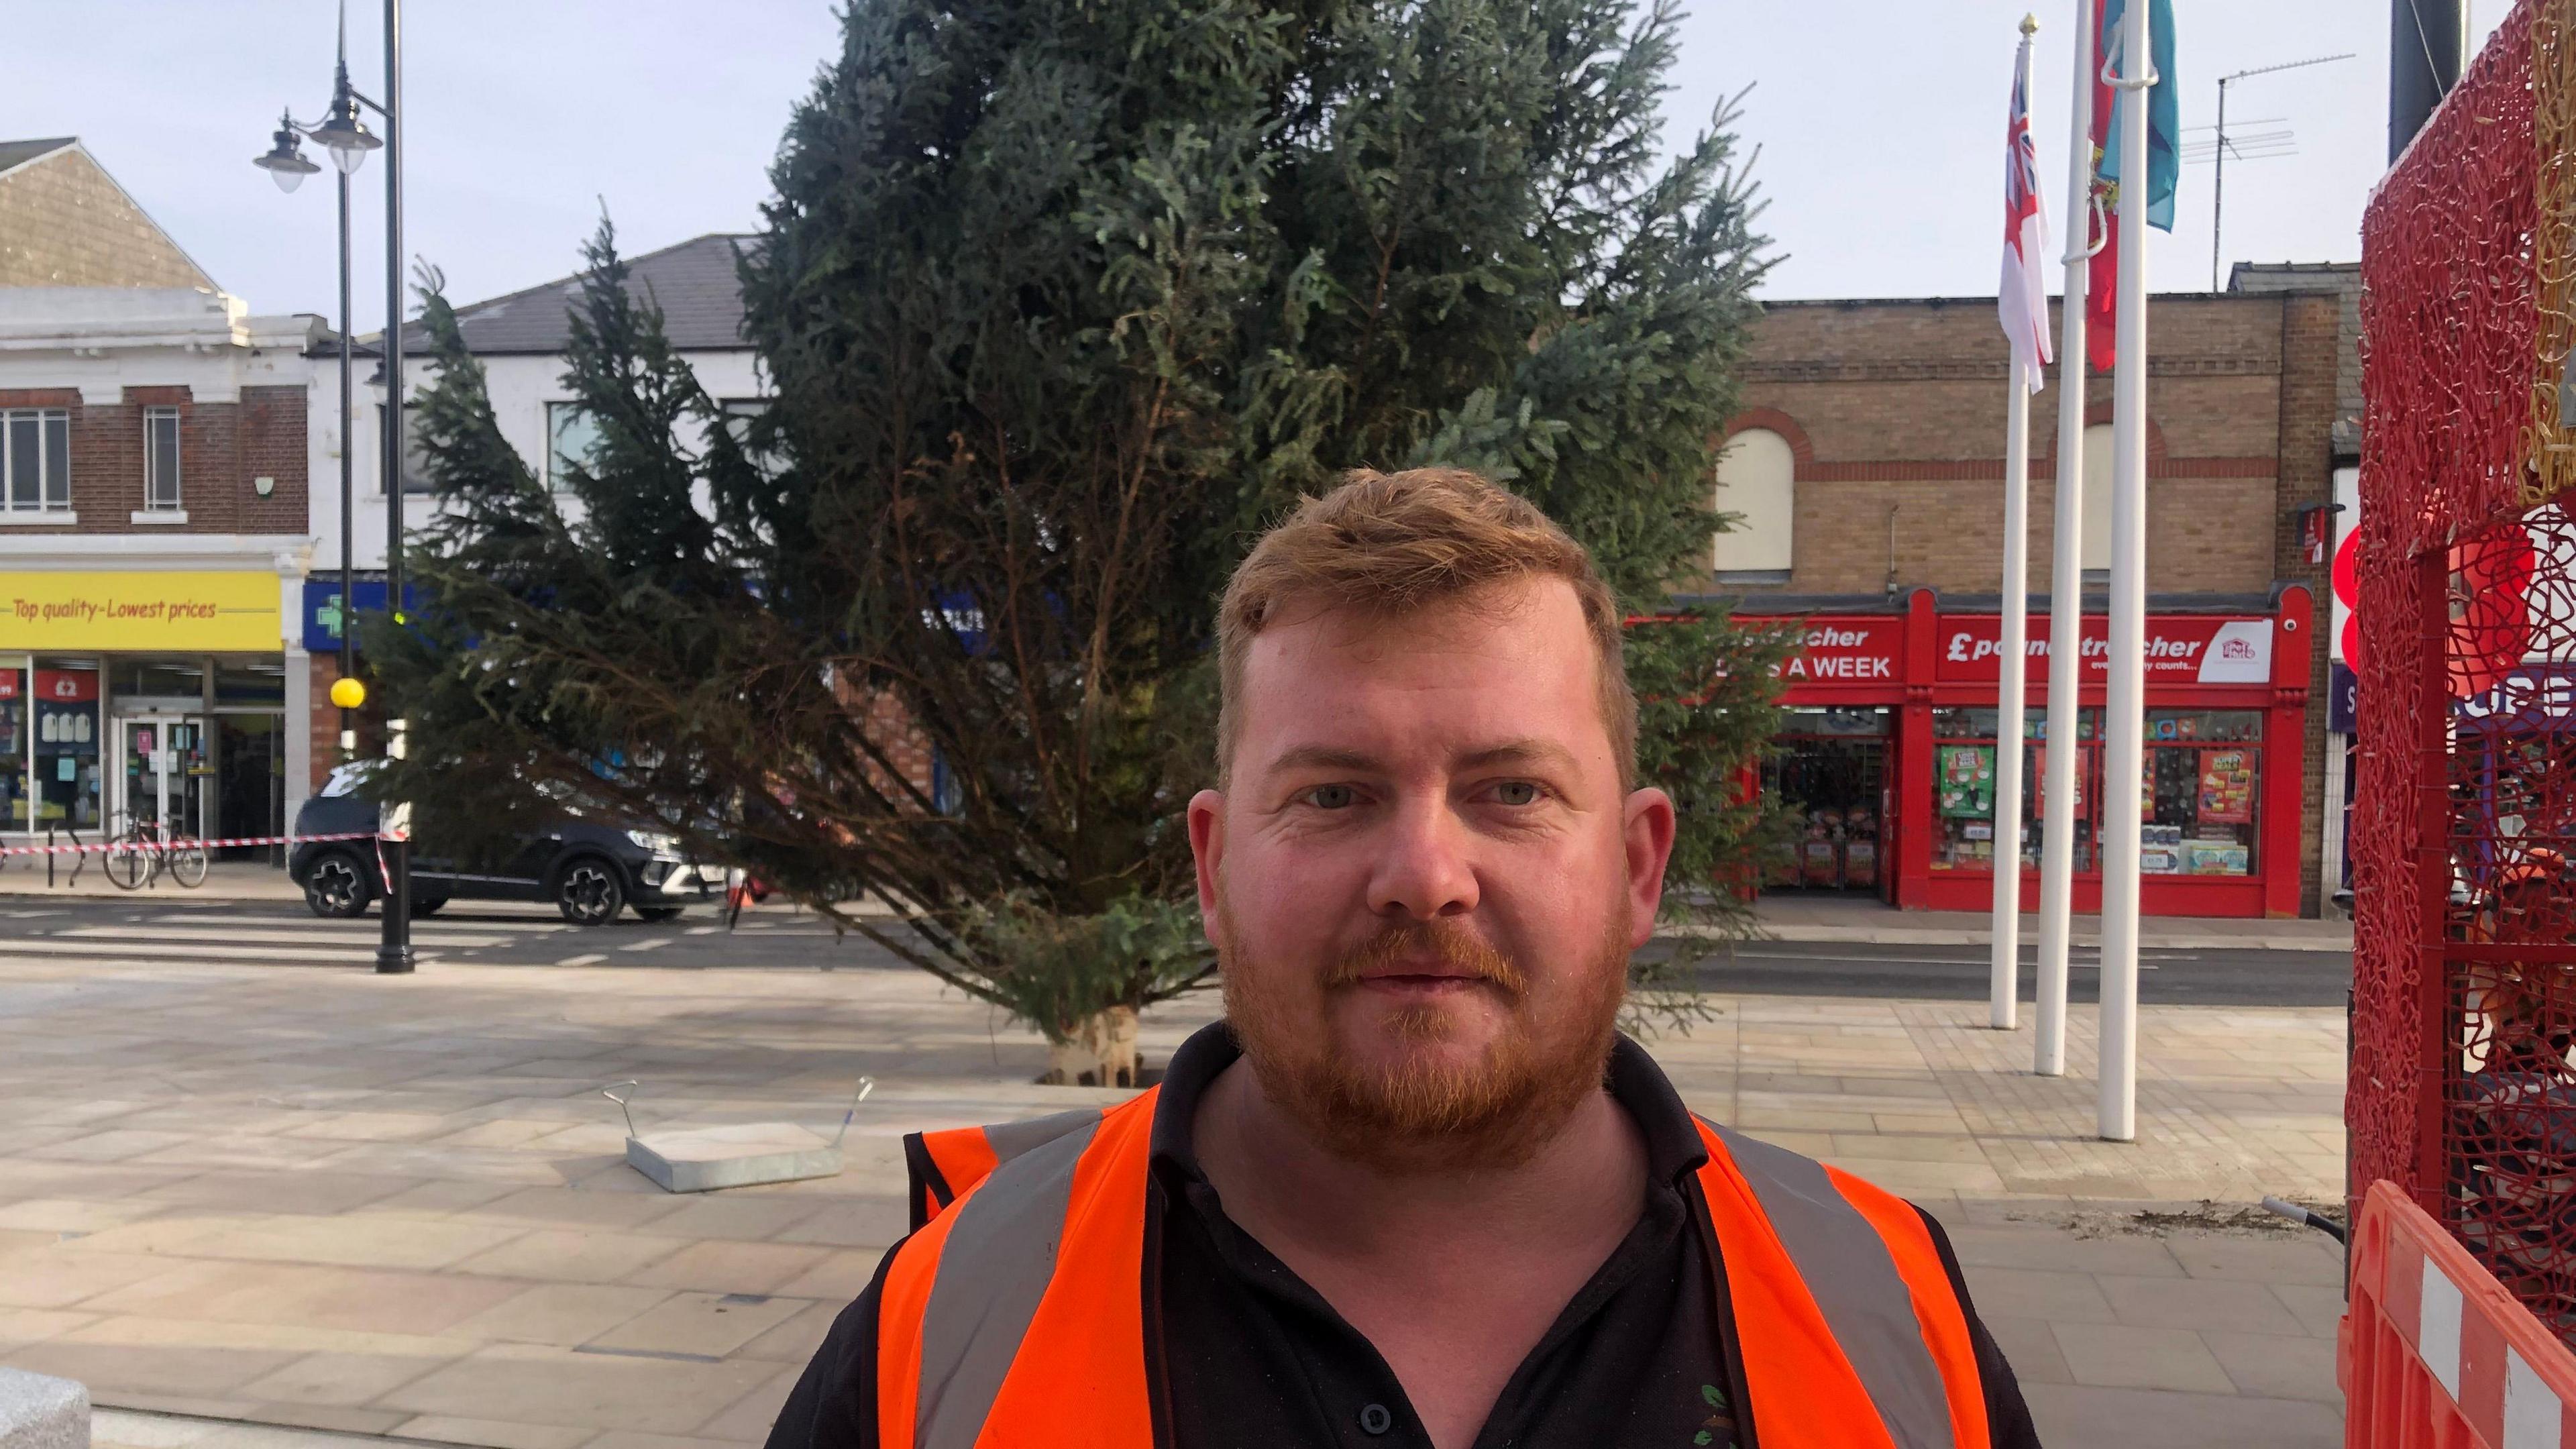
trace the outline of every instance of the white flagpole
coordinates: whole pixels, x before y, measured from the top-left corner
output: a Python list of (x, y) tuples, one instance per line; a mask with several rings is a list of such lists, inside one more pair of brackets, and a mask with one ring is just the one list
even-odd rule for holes
[[(2013, 338), (2010, 343), (2003, 527), (2004, 533), (1996, 771), (1993, 818), (1993, 938), (1990, 971), (1990, 1027), (2011, 1031), (2018, 1025), (2018, 979), (2023, 707), (2026, 646), (2030, 376), (2023, 358), (2023, 339)], [(2028, 96), (2035, 17), (2024, 16), (2017, 66), (2017, 97)], [(2012, 166), (2019, 170), (2019, 133), (2014, 134)], [(2007, 275), (2004, 286), (2021, 285), (2020, 276)], [(2024, 257), (2024, 268), (2038, 265), (2038, 257)], [(2045, 328), (2044, 310), (2034, 325)]]
[(2000, 1031), (2017, 1027), (2020, 887), (2020, 838), (2022, 818), (2024, 686), (2027, 606), (2029, 395), (2026, 367), (2017, 354), (2011, 368), (2005, 489), (2003, 583), (2000, 610), (2000, 665), (1993, 824), (1994, 876), (1990, 1025)]
[(2153, 80), (2149, 0), (2127, 0), (2117, 103), (2121, 109), (2117, 348), (2114, 378), (2114, 476), (2109, 641), (2105, 726), (2099, 1136), (2110, 1141), (2134, 1141), (2145, 604), (2146, 321), (2145, 230), (2148, 205), (2148, 86)]
[(2087, 387), (2087, 317), (2090, 195), (2092, 173), (2090, 123), (2095, 45), (2092, 0), (2076, 0), (2075, 72), (2066, 217), (2067, 247), (2058, 355), (2060, 388), (2051, 597), (2050, 670), (2042, 793), (2044, 819), (2033, 1071), (2040, 1076), (2062, 1076), (2068, 975), (2079, 693), (2083, 672), (2080, 654), (2082, 487)]
[(1993, 827), (1994, 875), (1990, 1026), (2001, 1031), (2017, 1028), (2020, 883), (2020, 836), (2022, 824), (2024, 683), (2026, 659), (2029, 392), (2025, 364), (2016, 356), (2011, 367), (2005, 490), (2003, 584), (2000, 606), (2000, 665)]

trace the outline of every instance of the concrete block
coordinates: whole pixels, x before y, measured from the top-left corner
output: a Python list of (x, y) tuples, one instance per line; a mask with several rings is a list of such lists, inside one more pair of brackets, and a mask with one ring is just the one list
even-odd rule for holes
[(89, 1449), (91, 1407), (85, 1386), (75, 1381), (0, 1367), (0, 1449)]
[(631, 1166), (668, 1192), (691, 1193), (757, 1184), (836, 1176), (843, 1170), (843, 1157), (837, 1144), (803, 1127), (782, 1123), (760, 1123), (656, 1132), (650, 1138), (630, 1136), (626, 1141), (626, 1159)]
[(619, 1105), (627, 1123), (625, 1150), (627, 1164), (670, 1193), (696, 1193), (726, 1188), (836, 1176), (844, 1170), (841, 1146), (858, 1106), (872, 1093), (873, 1079), (861, 1076), (837, 1135), (829, 1140), (804, 1127), (786, 1123), (757, 1123), (654, 1131), (649, 1137), (636, 1130), (627, 1097), (617, 1096), (618, 1089), (640, 1085), (631, 1079), (603, 1090), (601, 1094)]

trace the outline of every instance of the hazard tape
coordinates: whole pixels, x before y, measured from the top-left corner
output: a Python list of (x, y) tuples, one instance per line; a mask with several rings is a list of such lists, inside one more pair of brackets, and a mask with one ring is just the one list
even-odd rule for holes
[(102, 853), (119, 849), (157, 851), (193, 846), (208, 849), (362, 840), (378, 841), (408, 838), (369, 831), (329, 834), (249, 837), (198, 840), (182, 837), (86, 844), (15, 847), (0, 847), (0, 856), (60, 855)]

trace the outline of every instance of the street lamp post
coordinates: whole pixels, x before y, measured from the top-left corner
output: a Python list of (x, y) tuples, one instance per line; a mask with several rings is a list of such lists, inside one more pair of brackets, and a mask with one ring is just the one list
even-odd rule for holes
[[(385, 128), (387, 203), (387, 299), (384, 331), (387, 390), (384, 463), (387, 503), (386, 581), (388, 614), (397, 624), (404, 619), (403, 560), (406, 480), (403, 476), (406, 386), (403, 337), (403, 234), (400, 101), (400, 0), (384, 0), (385, 100), (380, 110)], [(410, 941), (409, 802), (398, 802), (387, 807), (388, 837), (383, 843), (388, 887), (376, 964), (378, 973), (399, 974), (414, 970), (414, 953)], [(406, 721), (387, 719), (387, 754), (401, 759), (406, 749)]]
[[(346, 8), (343, 0), (333, 95), (323, 121), (305, 126), (284, 113), (269, 152), (255, 160), (288, 193), (321, 169), (301, 153), (300, 139), (309, 137), (327, 148), (337, 172), (339, 287), (340, 539), (340, 679), (354, 682), (354, 548), (352, 294), (350, 182), (369, 152), (382, 148), (387, 154), (387, 306), (385, 373), (389, 398), (382, 476), (388, 499), (387, 608), (401, 618), (402, 482), (399, 463), (403, 455), (402, 243), (399, 147), (399, 0), (386, 0), (386, 99), (380, 104), (364, 96), (350, 83), (346, 58)], [(386, 811), (387, 839), (381, 842), (387, 885), (377, 971), (404, 974), (415, 966), (409, 941), (407, 809), (397, 804)], [(355, 709), (343, 702), (340, 722), (343, 751), (355, 754)], [(387, 721), (387, 753), (399, 757), (403, 751), (403, 721)], [(360, 107), (375, 110), (385, 126), (381, 140), (366, 129)], [(335, 703), (350, 693), (345, 686), (334, 686)]]

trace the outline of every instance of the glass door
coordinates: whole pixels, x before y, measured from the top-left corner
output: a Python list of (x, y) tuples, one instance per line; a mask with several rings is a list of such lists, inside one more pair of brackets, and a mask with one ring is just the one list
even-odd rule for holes
[(168, 834), (204, 839), (204, 797), (212, 783), (207, 761), (206, 729), (201, 717), (161, 714), (121, 717), (116, 727), (119, 826), (155, 822)]

